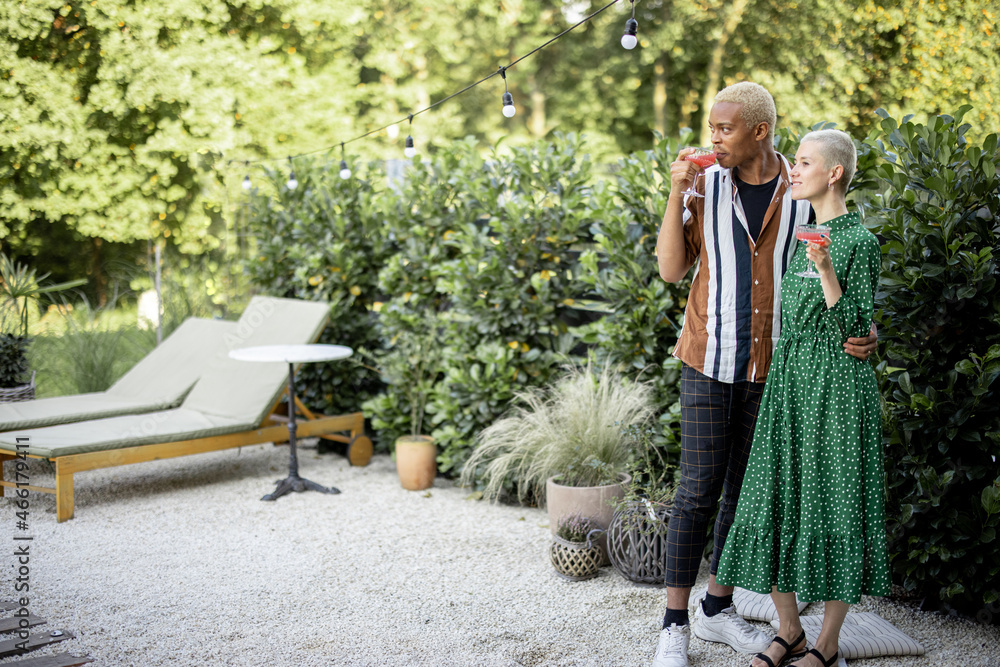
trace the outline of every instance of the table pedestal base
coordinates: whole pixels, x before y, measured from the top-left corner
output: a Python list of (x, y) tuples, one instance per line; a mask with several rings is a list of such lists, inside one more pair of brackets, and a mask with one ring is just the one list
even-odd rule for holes
[(282, 496), (287, 494), (292, 491), (299, 492), (310, 490), (331, 494), (339, 494), (340, 490), (334, 487), (325, 487), (306, 479), (302, 478), (297, 475), (290, 475), (284, 479), (277, 481), (277, 488), (273, 492), (262, 497), (261, 501), (273, 501)]

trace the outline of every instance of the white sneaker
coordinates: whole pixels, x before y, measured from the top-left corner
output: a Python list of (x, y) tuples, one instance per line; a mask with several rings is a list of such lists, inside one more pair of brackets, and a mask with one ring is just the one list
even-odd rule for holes
[(688, 656), (688, 649), (690, 638), (690, 625), (672, 625), (660, 631), (657, 649), (652, 667), (689, 667)]
[(723, 643), (742, 653), (753, 654), (765, 651), (770, 643), (771, 639), (768, 635), (752, 626), (744, 619), (737, 614), (734, 607), (730, 606), (714, 616), (709, 617), (704, 614), (703, 603), (698, 603), (692, 624), (694, 636), (707, 641)]

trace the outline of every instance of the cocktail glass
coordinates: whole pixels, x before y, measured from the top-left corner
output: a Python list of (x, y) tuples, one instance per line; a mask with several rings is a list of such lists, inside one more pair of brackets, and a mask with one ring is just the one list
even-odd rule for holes
[[(828, 226), (812, 223), (810, 224), (801, 224), (796, 229), (796, 237), (798, 241), (805, 243), (814, 243), (825, 248), (830, 245), (830, 229)], [(819, 278), (820, 274), (816, 272), (813, 263), (809, 260), (807, 270), (798, 272), (795, 275), (806, 278)]]
[[(710, 148), (698, 148), (693, 152), (687, 155), (684, 159), (695, 163), (703, 168), (706, 168), (716, 163), (716, 156), (714, 150)], [(694, 181), (682, 194), (697, 197), (704, 197), (704, 195), (696, 191), (694, 187)]]

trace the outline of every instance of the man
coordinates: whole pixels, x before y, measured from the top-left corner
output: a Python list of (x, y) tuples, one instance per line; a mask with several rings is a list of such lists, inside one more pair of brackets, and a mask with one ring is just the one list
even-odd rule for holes
[[(660, 276), (667, 282), (680, 281), (696, 263), (683, 328), (674, 353), (683, 363), (681, 386), (682, 434), (681, 479), (670, 518), (666, 559), (667, 606), (653, 667), (687, 667), (690, 633), (704, 640), (726, 643), (739, 652), (754, 653), (765, 651), (770, 638), (738, 616), (733, 608), (733, 588), (717, 585), (715, 574), (726, 536), (734, 516), (752, 441), (757, 413), (772, 353), (780, 332), (780, 282), (795, 250), (795, 226), (812, 218), (808, 202), (791, 200), (788, 161), (772, 148), (777, 111), (769, 91), (756, 84), (743, 81), (718, 92), (708, 119), (717, 163), (706, 170), (683, 158), (695, 149), (683, 149), (671, 167), (671, 191), (656, 244)], [(718, 507), (707, 595), (689, 624), (688, 603), (703, 553), (708, 520)], [(865, 360), (877, 344), (874, 334), (866, 339), (848, 339), (844, 352)], [(684, 197), (683, 190), (694, 182), (705, 197)]]

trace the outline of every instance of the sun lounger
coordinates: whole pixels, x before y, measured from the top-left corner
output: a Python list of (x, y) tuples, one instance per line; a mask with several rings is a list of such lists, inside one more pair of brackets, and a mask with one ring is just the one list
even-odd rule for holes
[[(136, 415), (128, 415), (0, 434), (0, 461), (12, 459), (25, 450), (29, 457), (51, 460), (55, 467), (55, 489), (28, 487), (56, 494), (57, 520), (61, 522), (73, 517), (73, 473), (83, 471), (261, 443), (287, 441), (288, 426), (270, 418), (285, 388), (288, 367), (284, 364), (250, 364), (227, 358), (229, 349), (269, 344), (306, 343), (315, 340), (327, 322), (328, 304), (264, 297), (254, 297), (233, 333), (224, 336), (224, 349), (218, 353), (178, 408)], [(337, 432), (349, 432), (347, 436), (331, 437), (348, 443), (348, 459), (353, 447), (370, 455), (371, 442), (364, 434), (362, 413), (302, 420), (298, 423), (297, 437), (321, 436)], [(16, 486), (16, 481), (0, 480), (0, 488)]]
[(235, 332), (237, 324), (229, 321), (189, 318), (106, 391), (0, 404), (0, 432), (17, 430), (166, 409), (177, 406), (195, 383), (206, 366), (224, 347), (224, 336)]

